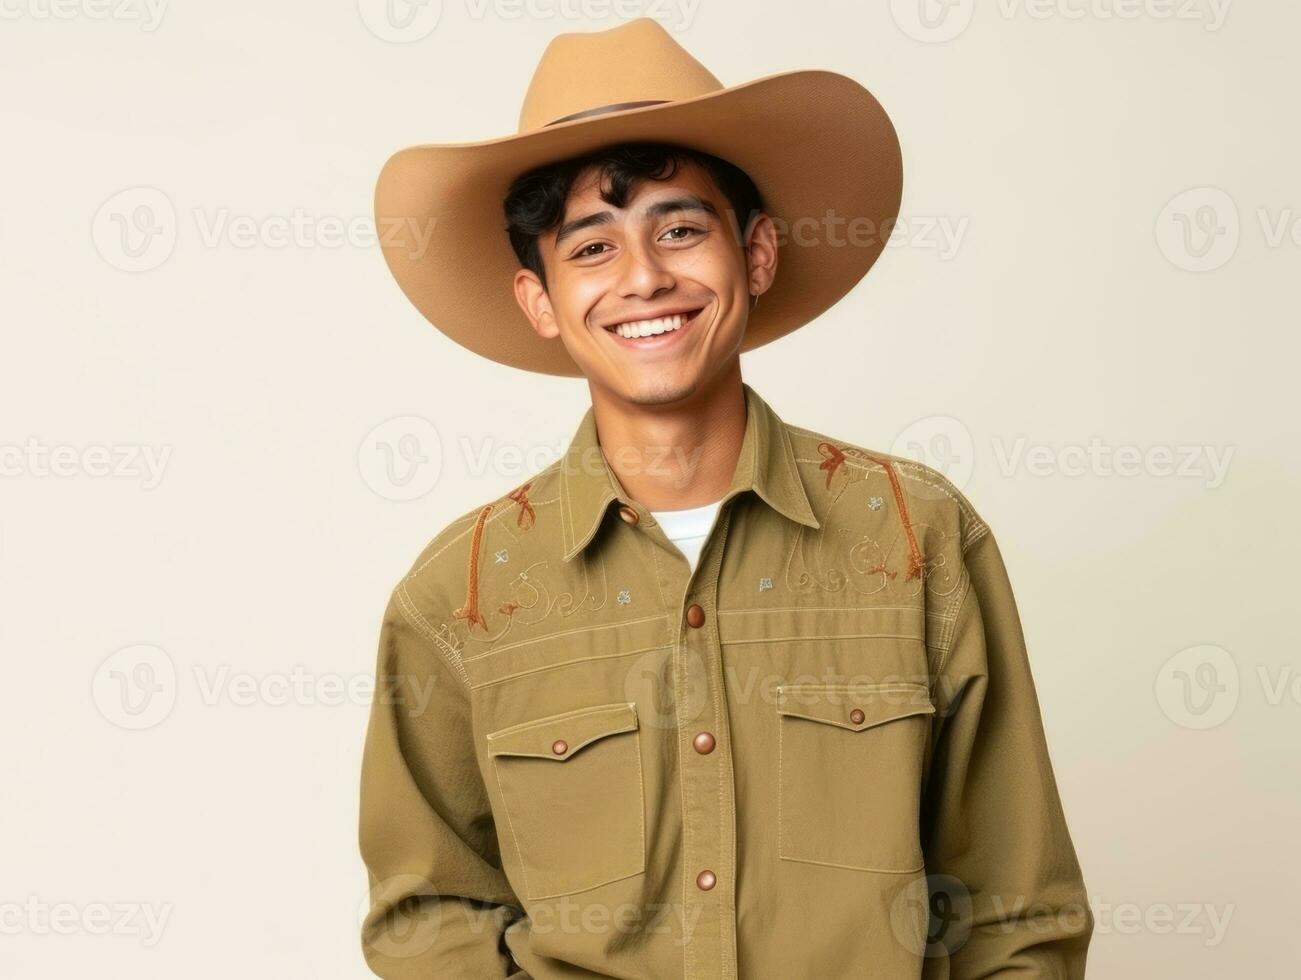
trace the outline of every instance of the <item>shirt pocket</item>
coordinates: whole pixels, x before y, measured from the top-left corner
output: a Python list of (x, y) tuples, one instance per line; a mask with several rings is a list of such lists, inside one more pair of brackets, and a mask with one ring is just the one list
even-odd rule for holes
[(869, 871), (902, 873), (920, 870), (923, 864), (919, 822), (923, 758), (934, 708), (925, 685), (907, 682), (865, 683), (834, 684), (804, 683), (776, 687), (778, 735), (778, 850), (781, 858)]
[(620, 702), (577, 709), (543, 717), (486, 734), (486, 743), (506, 815), (505, 833), (513, 841), (523, 875), (526, 898), (543, 899), (574, 893), (645, 872), (645, 830), (639, 722), (634, 702)]

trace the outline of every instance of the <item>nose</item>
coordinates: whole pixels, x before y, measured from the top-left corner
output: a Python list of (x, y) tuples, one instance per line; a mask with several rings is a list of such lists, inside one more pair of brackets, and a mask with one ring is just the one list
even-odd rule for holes
[(646, 248), (642, 243), (629, 243), (619, 258), (620, 266), (616, 283), (619, 296), (649, 299), (661, 291), (672, 288), (674, 281), (672, 274), (653, 248)]

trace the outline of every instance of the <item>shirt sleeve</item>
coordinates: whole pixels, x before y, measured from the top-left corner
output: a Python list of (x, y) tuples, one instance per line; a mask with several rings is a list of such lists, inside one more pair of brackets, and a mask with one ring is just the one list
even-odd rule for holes
[(440, 648), (436, 637), (400, 585), (389, 599), (381, 627), (375, 686), (361, 766), (359, 842), (369, 881), (368, 909), (362, 924), (362, 950), (370, 970), (386, 980), (432, 980), (449, 976), (471, 980), (528, 980), (514, 964), (502, 938), (506, 928), (524, 913), (500, 866), (497, 840), (487, 795), (475, 757), (467, 687)]
[(961, 596), (935, 674), (936, 731), (923, 808), (923, 836), (931, 921), (924, 978), (935, 980), (1015, 977), (1072, 980), (1084, 977), (1086, 953), (1095, 922), (1055, 782), (1018, 612), (1002, 557), (993, 537), (986, 532), (967, 547)]

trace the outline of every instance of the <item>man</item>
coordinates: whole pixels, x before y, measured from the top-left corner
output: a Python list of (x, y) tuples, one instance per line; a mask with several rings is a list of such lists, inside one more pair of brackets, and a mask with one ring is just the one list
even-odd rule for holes
[[(740, 375), (739, 354), (810, 321), (854, 286), (881, 252), (881, 235), (795, 234), (800, 218), (841, 216), (846, 228), (889, 227), (900, 201), (899, 147), (886, 114), (858, 83), (825, 71), (790, 72), (726, 89), (652, 21), (644, 18), (605, 32), (559, 35), (546, 50), (526, 97), (518, 136), (483, 143), (409, 148), (388, 161), (376, 191), (380, 224), (420, 226), (432, 248), (424, 254), (391, 240), (384, 254), (407, 295), (437, 327), (477, 354), (530, 370), (586, 377), (592, 400), (563, 459), (441, 529), (394, 588), (384, 617), (361, 785), (361, 847), (372, 887), (362, 942), (372, 971), (389, 978), (885, 978), (1082, 977), (1093, 919), (1054, 780), (1017, 611), (999, 552), (986, 524), (947, 479), (927, 467), (784, 422)], [(783, 245), (775, 217), (793, 224)]]

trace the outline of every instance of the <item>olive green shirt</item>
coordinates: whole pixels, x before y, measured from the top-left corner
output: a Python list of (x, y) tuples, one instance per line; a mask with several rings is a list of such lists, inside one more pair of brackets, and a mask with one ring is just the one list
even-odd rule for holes
[(734, 474), (694, 572), (644, 505), (626, 495), (599, 445), (590, 407), (564, 456), (516, 489), (454, 520), (436, 535), (393, 589), (383, 620), (361, 780), (360, 846), (372, 889), (361, 937), (368, 965), (379, 977), (428, 980), (494, 978), (744, 978), (1080, 978), (1094, 921), (1055, 783), (1017, 610), (1002, 559), (986, 524), (946, 478), (922, 464), (854, 446), (785, 422), (745, 383), (746, 428)]

